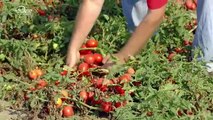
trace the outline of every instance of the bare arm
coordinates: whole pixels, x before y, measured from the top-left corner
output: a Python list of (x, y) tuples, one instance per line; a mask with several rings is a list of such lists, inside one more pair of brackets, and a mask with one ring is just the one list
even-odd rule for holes
[(76, 21), (74, 29), (69, 46), (69, 51), (78, 51), (78, 50), (81, 46), (89, 33), (91, 30), (95, 22), (101, 11), (104, 1), (105, 0), (83, 0), (81, 5), (80, 6), (79, 10), (77, 14)]
[(129, 56), (133, 56), (139, 52), (146, 44), (162, 21), (163, 19), (164, 14), (166, 6), (166, 5), (158, 9), (154, 10), (149, 10), (148, 14), (147, 15), (144, 19), (139, 25), (134, 32), (130, 38), (127, 43), (116, 55), (121, 61), (128, 59)]

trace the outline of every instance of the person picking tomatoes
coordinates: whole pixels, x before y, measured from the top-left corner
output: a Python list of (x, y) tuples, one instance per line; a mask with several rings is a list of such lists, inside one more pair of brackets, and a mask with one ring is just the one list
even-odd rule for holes
[[(163, 18), (168, 0), (122, 0), (122, 3), (123, 13), (125, 17), (128, 24), (127, 25), (129, 30), (132, 34), (125, 46), (118, 52), (114, 54), (115, 58), (116, 56), (120, 62), (121, 63), (125, 63), (126, 60), (128, 60), (129, 56), (133, 56), (137, 54), (146, 44), (148, 40), (152, 37), (153, 34), (159, 26), (163, 19)], [(92, 28), (96, 21), (101, 11), (102, 7), (104, 3), (104, 0), (83, 0), (81, 4), (77, 14), (75, 26), (72, 35), (69, 45), (67, 55), (66, 64), (71, 67), (74, 67), (78, 62), (80, 57), (79, 50)], [(109, 62), (106, 58), (103, 62), (105, 65)]]
[[(202, 50), (203, 54), (202, 52), (203, 55), (199, 55), (198, 60), (203, 60), (208, 63), (205, 65), (207, 66), (207, 70), (212, 76), (213, 74), (213, 36), (213, 11), (212, 0), (198, 0), (197, 3), (197, 18), (198, 24), (195, 35), (194, 39), (193, 44), (194, 49), (198, 48)], [(212, 12), (210, 12), (211, 10)]]

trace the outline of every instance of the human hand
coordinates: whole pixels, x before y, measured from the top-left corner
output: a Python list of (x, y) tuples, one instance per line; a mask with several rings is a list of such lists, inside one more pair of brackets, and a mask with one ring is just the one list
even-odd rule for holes
[[(109, 56), (111, 55), (108, 55), (104, 58), (102, 62), (104, 65), (101, 67), (105, 69), (110, 69), (112, 67), (117, 64), (124, 64), (125, 62), (124, 57), (118, 54), (112, 54), (114, 55)], [(114, 57), (114, 61), (113, 59)]]
[(67, 54), (66, 63), (69, 67), (73, 67), (78, 63), (80, 59), (80, 55), (79, 51), (73, 51), (69, 50)]

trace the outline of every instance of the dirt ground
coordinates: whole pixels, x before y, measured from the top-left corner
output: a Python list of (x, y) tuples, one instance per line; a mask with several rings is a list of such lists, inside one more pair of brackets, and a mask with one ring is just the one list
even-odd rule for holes
[(15, 111), (17, 110), (10, 109), (10, 103), (5, 101), (0, 100), (0, 120), (20, 120), (21, 117), (25, 117), (27, 115), (25, 114), (24, 114), (20, 111)]
[[(20, 111), (15, 110), (11, 109), (10, 110), (10, 105), (12, 105), (8, 102), (0, 100), (0, 120), (28, 120), (27, 117), (27, 115)], [(84, 116), (86, 117), (75, 116), (76, 119), (81, 120), (109, 120), (106, 118), (98, 118), (94, 116)], [(35, 120), (42, 120), (38, 118), (36, 119), (32, 119)]]

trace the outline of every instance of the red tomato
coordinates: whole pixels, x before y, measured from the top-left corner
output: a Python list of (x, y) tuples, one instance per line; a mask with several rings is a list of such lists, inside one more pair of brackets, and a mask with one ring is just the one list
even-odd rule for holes
[(117, 102), (113, 105), (117, 108), (118, 108), (122, 106), (122, 103), (121, 102)]
[(135, 70), (131, 67), (129, 67), (127, 71), (128, 74), (133, 75), (135, 72)]
[(67, 70), (64, 70), (60, 73), (61, 75), (62, 76), (68, 75), (66, 74), (68, 73)]
[(54, 20), (54, 17), (50, 15), (48, 17), (48, 21), (50, 22)]
[(178, 47), (176, 49), (175, 47), (175, 52), (178, 53), (182, 53), (183, 52), (182, 48)]
[(103, 78), (98, 78), (100, 79), (97, 79), (96, 83), (95, 83), (97, 88), (101, 88), (101, 87), (103, 84)]
[(131, 78), (131, 75), (126, 73), (126, 74), (123, 75), (119, 77), (120, 84), (121, 83), (130, 82)]
[(91, 100), (94, 98), (94, 94), (96, 93), (93, 92), (89, 92), (87, 93), (88, 95), (88, 99)]
[(93, 54), (89, 54), (84, 57), (84, 62), (88, 63), (89, 64), (93, 64), (95, 62), (95, 58), (94, 58)]
[(150, 111), (145, 114), (148, 116), (152, 116), (153, 114), (153, 112), (150, 112)]
[[(82, 55), (91, 54), (93, 52), (90, 50), (80, 50), (79, 53), (80, 51), (80, 55)], [(80, 47), (83, 48), (87, 48), (85, 44), (84, 44)]]
[(141, 86), (142, 83), (139, 81), (135, 82), (137, 81), (133, 82), (133, 85), (138, 87)]
[(183, 114), (181, 110), (178, 110), (177, 113), (178, 116), (182, 116)]
[(193, 25), (197, 25), (197, 19), (195, 19), (192, 21)]
[(85, 62), (81, 63), (78, 67), (78, 70), (84, 74), (88, 73), (89, 65), (88, 63), (83, 63)]
[(63, 117), (70, 117), (74, 115), (74, 111), (72, 107), (70, 106), (65, 106), (62, 111)]
[(39, 80), (37, 84), (37, 89), (40, 89), (46, 87), (48, 83), (44, 80)]
[(27, 93), (24, 93), (24, 99), (25, 101), (29, 100), (30, 97), (29, 96)]
[(98, 41), (93, 39), (91, 39), (86, 42), (86, 47), (91, 48), (97, 47), (98, 45)]
[(99, 91), (106, 92), (108, 89), (107, 85), (102, 85), (99, 89), (101, 90)]
[(56, 83), (55, 84), (56, 86), (60, 84), (60, 81), (58, 80), (54, 82)]
[(95, 59), (95, 63), (97, 64), (102, 63), (103, 57), (101, 54), (96, 53), (93, 55)]
[(194, 0), (194, 2), (196, 5), (197, 7), (197, 0)]
[(95, 85), (97, 81), (97, 79), (92, 79), (90, 82)]
[(193, 112), (191, 110), (187, 110), (187, 113), (185, 114), (189, 115), (193, 115)]
[(29, 90), (31, 91), (35, 91), (37, 89), (33, 87), (30, 87)]
[(38, 77), (36, 72), (37, 71), (33, 70), (29, 72), (28, 75), (31, 80), (36, 79)]
[(185, 46), (189, 46), (190, 45), (190, 41), (188, 40), (184, 40), (184, 44)]
[(196, 10), (196, 4), (194, 2), (191, 7), (191, 10)]
[(171, 53), (169, 54), (167, 59), (170, 61), (172, 61), (173, 57), (177, 54), (173, 53)]
[(186, 0), (185, 5), (187, 8), (188, 9), (192, 10), (190, 9), (192, 9), (193, 1), (191, 0)]
[(45, 16), (46, 14), (47, 13), (43, 10), (39, 9), (37, 11), (40, 16)]
[(107, 113), (111, 111), (112, 111), (112, 102), (102, 102), (101, 107), (103, 111)]
[(88, 98), (88, 93), (84, 90), (82, 90), (79, 94), (80, 98), (84, 100), (85, 102)]
[(97, 100), (93, 99), (92, 98), (91, 104), (96, 105), (98, 105), (102, 103), (104, 101), (100, 99)]
[(85, 55), (81, 55), (80, 53), (80, 59), (84, 59)]
[(120, 86), (115, 86), (114, 88), (116, 93), (122, 95), (126, 94), (125, 93), (125, 90)]

